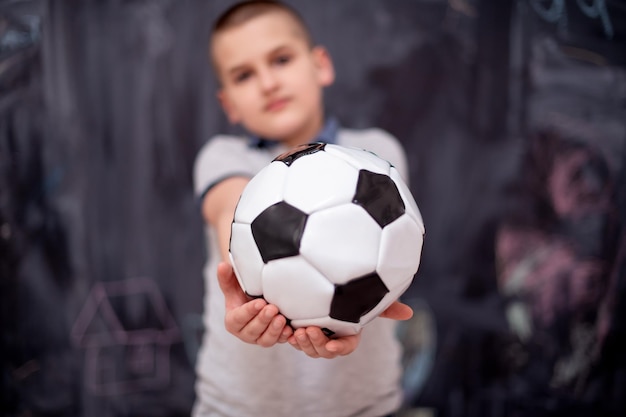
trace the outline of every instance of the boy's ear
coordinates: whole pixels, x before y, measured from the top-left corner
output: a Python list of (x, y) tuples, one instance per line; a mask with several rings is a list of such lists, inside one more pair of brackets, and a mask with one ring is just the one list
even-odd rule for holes
[(240, 118), (238, 113), (234, 107), (230, 102), (226, 94), (223, 89), (219, 89), (217, 93), (217, 97), (220, 103), (222, 108), (231, 124), (236, 124), (240, 122)]
[(329, 53), (327, 49), (321, 46), (315, 46), (312, 50), (313, 57), (315, 64), (317, 68), (318, 78), (320, 85), (325, 87), (330, 85), (334, 82), (335, 78), (335, 73), (333, 64)]

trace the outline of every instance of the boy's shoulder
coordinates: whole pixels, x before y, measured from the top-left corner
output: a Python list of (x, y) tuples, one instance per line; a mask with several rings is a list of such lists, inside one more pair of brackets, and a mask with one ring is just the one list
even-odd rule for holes
[(267, 157), (254, 148), (250, 146), (250, 141), (248, 137), (235, 135), (220, 134), (212, 137), (201, 147), (196, 156), (193, 171), (193, 180), (196, 194), (201, 194), (205, 191), (207, 187), (225, 178), (236, 174), (239, 175), (253, 176), (266, 162)]
[(209, 163), (217, 163), (226, 162), (231, 158), (247, 158), (249, 154), (255, 153), (255, 148), (250, 144), (250, 140), (247, 136), (230, 134), (218, 134), (209, 138), (202, 146), (197, 153), (195, 163), (196, 165)]
[(200, 149), (197, 155), (198, 158), (207, 153), (219, 153), (223, 151), (226, 152), (236, 150), (247, 149), (249, 142), (248, 138), (241, 135), (223, 134), (218, 134), (209, 138)]
[(337, 143), (346, 146), (359, 146), (359, 144), (380, 142), (391, 143), (398, 143), (398, 140), (390, 133), (378, 127), (364, 128), (365, 129), (345, 128), (343, 127), (338, 130)]
[(408, 175), (408, 166), (405, 151), (400, 141), (390, 133), (380, 128), (374, 127), (373, 128), (359, 129), (342, 128), (338, 131), (337, 140), (338, 145), (365, 149), (374, 153), (380, 157), (388, 161), (397, 168), (403, 178), (407, 181)]

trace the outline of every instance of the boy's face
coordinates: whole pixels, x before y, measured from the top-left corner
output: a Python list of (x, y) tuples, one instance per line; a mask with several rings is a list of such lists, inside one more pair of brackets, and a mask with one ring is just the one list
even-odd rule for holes
[(212, 45), (213, 59), (222, 85), (218, 97), (231, 123), (241, 123), (249, 132), (268, 139), (279, 140), (289, 146), (293, 146), (310, 141), (323, 124), (322, 88), (331, 84), (334, 79), (334, 72), (330, 58), (323, 48), (317, 47), (311, 49), (302, 30), (289, 14), (278, 11), (258, 16), (240, 25), (226, 29), (215, 35)]

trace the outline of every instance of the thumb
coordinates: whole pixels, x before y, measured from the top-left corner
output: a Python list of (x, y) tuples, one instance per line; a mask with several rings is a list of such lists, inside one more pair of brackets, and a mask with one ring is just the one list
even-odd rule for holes
[(406, 320), (410, 319), (413, 315), (413, 310), (409, 305), (402, 303), (398, 301), (395, 301), (384, 311), (379, 315), (382, 317), (397, 320)]
[(219, 286), (224, 294), (227, 307), (228, 306), (238, 306), (243, 304), (248, 301), (248, 298), (243, 291), (237, 279), (232, 266), (226, 262), (219, 262), (217, 269), (217, 274)]

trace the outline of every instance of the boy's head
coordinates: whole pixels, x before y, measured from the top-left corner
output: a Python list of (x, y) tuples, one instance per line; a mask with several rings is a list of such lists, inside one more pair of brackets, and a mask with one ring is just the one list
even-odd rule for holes
[(298, 31), (297, 35), (303, 37), (312, 48), (314, 45), (311, 34), (305, 21), (295, 9), (288, 5), (277, 0), (245, 0), (234, 4), (223, 12), (213, 24), (212, 33), (213, 36), (224, 30), (241, 24), (256, 17), (266, 13), (279, 12), (287, 13), (293, 20), (296, 25), (295, 28)]
[(210, 54), (220, 85), (218, 97), (231, 123), (240, 123), (250, 132), (268, 139), (280, 140), (291, 147), (311, 140), (323, 124), (323, 111), (322, 89), (334, 82), (334, 72), (331, 60), (326, 50), (313, 44), (309, 31), (297, 12), (283, 3), (267, 0), (253, 0), (239, 3), (227, 10), (216, 22), (213, 28), (210, 44)]

